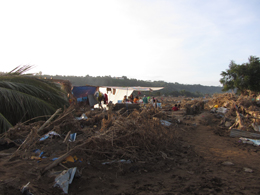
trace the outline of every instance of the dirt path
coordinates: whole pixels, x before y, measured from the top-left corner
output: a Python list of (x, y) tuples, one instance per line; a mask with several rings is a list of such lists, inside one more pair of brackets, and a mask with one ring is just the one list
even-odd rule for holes
[[(245, 145), (238, 142), (238, 138), (231, 138), (227, 136), (220, 136), (215, 132), (222, 131), (213, 121), (214, 125), (210, 126), (201, 125), (195, 120), (197, 126), (193, 126), (194, 121), (190, 121), (190, 125), (184, 124), (173, 127), (177, 130), (180, 141), (178, 147), (179, 153), (168, 153), (169, 159), (160, 159), (150, 162), (139, 162), (129, 165), (117, 165), (101, 166), (89, 167), (84, 171), (88, 177), (80, 178), (80, 183), (74, 182), (70, 188), (77, 189), (83, 187), (84, 183), (88, 183), (88, 188), (82, 188), (82, 194), (87, 191), (91, 194), (162, 194), (258, 194), (260, 193), (259, 180), (259, 149), (251, 145)], [(223, 165), (222, 163), (227, 161), (233, 163), (233, 165)], [(244, 168), (250, 168), (253, 172), (245, 172)], [(180, 117), (180, 112), (175, 115)], [(76, 194), (80, 191), (76, 192), (70, 194)]]
[[(184, 140), (194, 146), (195, 152), (201, 155), (204, 159), (213, 161), (218, 162), (231, 161), (235, 164), (239, 164), (250, 167), (256, 171), (259, 171), (259, 159), (260, 155), (259, 148), (251, 145), (242, 144), (238, 138), (233, 138), (229, 137), (229, 131), (226, 129), (228, 128), (222, 129), (215, 124), (214, 125), (208, 126), (199, 125), (191, 131), (187, 130), (187, 135), (182, 138), (186, 139)], [(222, 131), (225, 131), (225, 136), (219, 136), (218, 133)]]

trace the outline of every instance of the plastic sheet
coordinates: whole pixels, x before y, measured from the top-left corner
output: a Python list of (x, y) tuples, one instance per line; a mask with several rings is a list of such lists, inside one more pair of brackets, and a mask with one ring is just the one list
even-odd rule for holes
[(75, 175), (77, 168), (78, 167), (74, 167), (72, 168), (71, 168), (67, 170), (65, 170), (55, 178), (55, 182), (54, 187), (59, 186), (57, 187), (63, 188), (61, 189), (65, 192), (63, 193), (68, 193), (69, 184), (71, 184)]

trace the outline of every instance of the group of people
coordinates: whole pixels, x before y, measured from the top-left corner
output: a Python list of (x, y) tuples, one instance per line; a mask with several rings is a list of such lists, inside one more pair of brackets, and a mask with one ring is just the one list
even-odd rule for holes
[(177, 105), (176, 103), (175, 105), (172, 109), (173, 111), (177, 111), (180, 110), (180, 106), (181, 108), (180, 104)]
[(124, 100), (123, 98), (122, 103), (143, 103), (145, 105), (149, 103), (149, 102), (156, 108), (161, 108), (161, 103), (159, 99), (155, 99), (154, 97), (150, 98), (148, 95), (148, 98), (145, 94), (142, 99), (141, 97), (140, 99), (137, 95), (134, 99), (133, 96), (134, 95), (130, 95), (127, 99), (127, 96), (124, 96)]
[(137, 96), (134, 98), (132, 94), (127, 98), (127, 97), (125, 94), (123, 101), (122, 99), (122, 103), (128, 103), (126, 102), (135, 103), (139, 103), (139, 97)]
[(102, 106), (102, 102), (103, 100), (104, 104), (108, 104), (108, 98), (107, 94), (103, 94), (102, 92), (98, 91), (96, 91), (94, 95), (97, 99), (99, 103), (99, 107), (102, 108), (103, 108)]

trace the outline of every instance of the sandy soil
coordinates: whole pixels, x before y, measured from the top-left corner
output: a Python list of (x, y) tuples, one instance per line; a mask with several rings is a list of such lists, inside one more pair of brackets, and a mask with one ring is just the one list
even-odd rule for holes
[[(81, 176), (74, 179), (69, 188), (69, 195), (102, 194), (128, 195), (133, 194), (162, 194), (160, 195), (182, 194), (260, 194), (259, 177), (260, 152), (258, 147), (251, 145), (241, 143), (238, 138), (231, 138), (227, 129), (222, 127), (218, 126), (219, 120), (212, 114), (206, 111), (199, 115), (189, 118), (183, 119), (181, 124), (169, 127), (175, 132), (176, 144), (169, 148), (167, 155), (163, 152), (161, 158), (151, 159), (151, 161), (139, 161), (128, 164), (120, 163), (114, 163), (107, 165), (103, 165), (100, 161), (68, 163), (63, 165), (70, 167), (76, 166), (80, 171)], [(41, 177), (39, 171), (41, 167), (45, 167), (48, 162), (43, 161), (39, 162), (29, 159), (25, 160), (17, 157), (11, 161), (6, 161), (8, 157), (1, 156), (0, 159), (0, 195), (17, 194), (22, 194), (19, 190), (26, 183), (31, 182), (29, 186), (30, 191), (34, 194), (60, 194), (60, 188), (53, 188), (53, 177), (47, 174)], [(54, 171), (63, 170), (62, 166), (57, 166)], [(11, 148), (3, 152), (12, 152), (17, 148)], [(181, 116), (181, 112), (175, 112), (174, 115)], [(203, 123), (203, 117), (207, 117), (207, 122)]]

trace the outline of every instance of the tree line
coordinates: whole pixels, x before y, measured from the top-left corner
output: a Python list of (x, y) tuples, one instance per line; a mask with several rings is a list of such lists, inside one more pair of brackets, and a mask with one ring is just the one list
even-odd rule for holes
[(223, 86), (223, 91), (234, 90), (237, 94), (248, 95), (251, 93), (258, 94), (260, 91), (260, 61), (259, 57), (253, 56), (248, 57), (248, 62), (240, 64), (234, 63), (236, 62), (232, 60), (229, 65), (229, 69), (225, 70), (227, 71), (222, 71), (221, 76), (220, 82)]
[(72, 84), (74, 86), (92, 85), (95, 86), (130, 86), (153, 87), (165, 87), (162, 90), (153, 92), (141, 93), (143, 94), (147, 94), (155, 96), (164, 95), (178, 96), (195, 97), (201, 97), (207, 94), (222, 93), (222, 87), (210, 86), (204, 86), (199, 84), (189, 85), (181, 84), (176, 82), (174, 83), (170, 83), (163, 81), (147, 81), (127, 78), (125, 75), (119, 78), (115, 78), (110, 76), (98, 76), (96, 77), (88, 75), (84, 76), (68, 76), (54, 75), (56, 76), (48, 75), (43, 75), (42, 77), (57, 79), (65, 80), (69, 80)]

